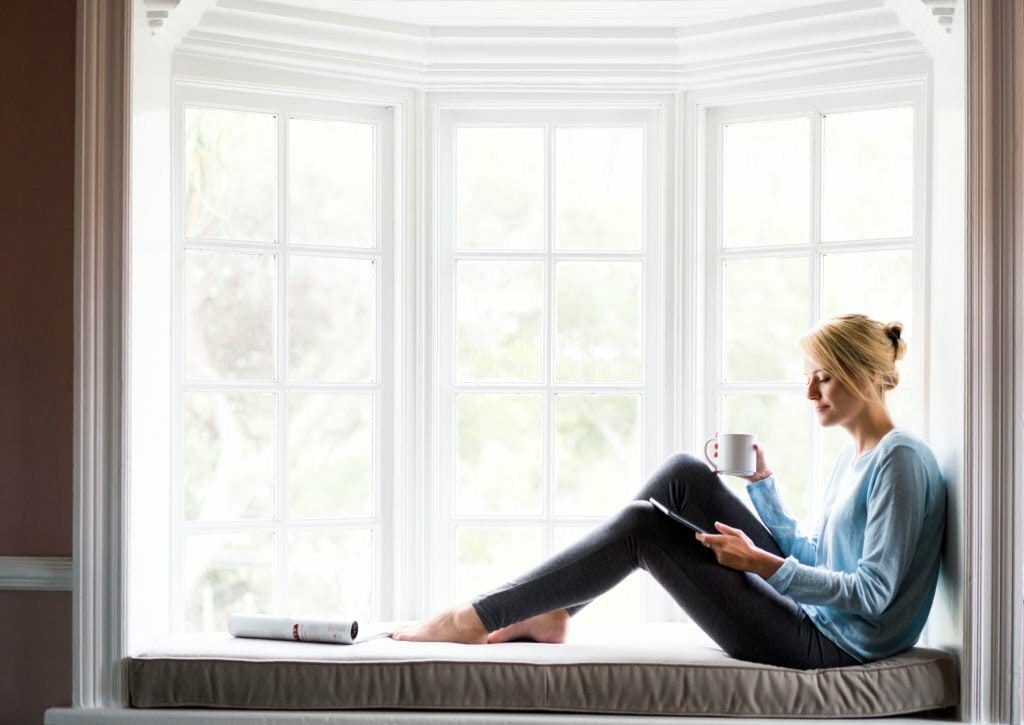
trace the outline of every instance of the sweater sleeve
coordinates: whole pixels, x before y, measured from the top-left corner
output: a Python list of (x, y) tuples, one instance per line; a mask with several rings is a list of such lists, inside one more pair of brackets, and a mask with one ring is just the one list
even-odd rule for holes
[(801, 602), (876, 617), (890, 605), (907, 573), (922, 529), (927, 495), (927, 472), (914, 451), (906, 447), (897, 447), (880, 463), (878, 473), (867, 495), (866, 525), (863, 534), (862, 553), (853, 571), (835, 571), (802, 563), (791, 555), (767, 581), (777, 590)]
[(776, 488), (774, 476), (770, 476), (747, 485), (748, 494), (763, 523), (767, 526), (783, 553), (798, 563), (812, 565), (816, 564), (817, 536), (804, 536), (798, 530), (797, 521), (785, 510)]

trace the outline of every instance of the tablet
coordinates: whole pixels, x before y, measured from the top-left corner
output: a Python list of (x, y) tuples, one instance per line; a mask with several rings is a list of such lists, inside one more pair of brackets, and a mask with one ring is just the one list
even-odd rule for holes
[(715, 534), (703, 528), (677, 513), (669, 509), (659, 501), (652, 497), (647, 500), (664, 514), (695, 531), (707, 534)]

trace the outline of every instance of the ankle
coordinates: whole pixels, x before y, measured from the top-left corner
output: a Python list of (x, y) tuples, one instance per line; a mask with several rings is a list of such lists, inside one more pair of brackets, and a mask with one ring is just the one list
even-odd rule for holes
[(456, 609), (453, 615), (453, 619), (455, 624), (459, 629), (476, 634), (483, 635), (487, 634), (486, 628), (478, 615), (472, 605), (467, 605), (461, 608)]

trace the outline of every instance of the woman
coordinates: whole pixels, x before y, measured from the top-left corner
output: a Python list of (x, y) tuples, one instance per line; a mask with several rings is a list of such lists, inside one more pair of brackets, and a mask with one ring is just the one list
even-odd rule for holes
[[(524, 638), (545, 642), (564, 642), (569, 617), (638, 567), (649, 571), (705, 632), (733, 657), (774, 665), (806, 669), (841, 666), (882, 658), (913, 646), (928, 616), (937, 581), (945, 516), (945, 489), (935, 459), (923, 442), (893, 425), (884, 396), (899, 383), (895, 363), (906, 350), (899, 323), (885, 325), (858, 314), (828, 320), (804, 336), (806, 394), (822, 426), (842, 426), (853, 440), (836, 463), (825, 492), (823, 519), (815, 536), (802, 536), (782, 506), (763, 449), (756, 447), (756, 470), (746, 487), (760, 520), (698, 459), (681, 454), (668, 460), (626, 507), (577, 543), (526, 574), (472, 601), (391, 635), (396, 639), (482, 643)], [(654, 509), (647, 499), (654, 497), (714, 534), (694, 534)]]

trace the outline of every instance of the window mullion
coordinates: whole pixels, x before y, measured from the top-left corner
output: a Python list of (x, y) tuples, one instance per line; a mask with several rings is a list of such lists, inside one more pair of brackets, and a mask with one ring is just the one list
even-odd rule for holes
[(287, 585), (287, 536), (288, 402), (287, 385), (289, 377), (287, 347), (288, 334), (287, 313), (288, 308), (287, 289), (288, 260), (286, 255), (288, 161), (287, 154), (288, 132), (288, 113), (283, 109), (278, 113), (277, 187), (277, 268), (278, 280), (275, 316), (276, 320), (275, 330), (277, 361), (276, 389), (277, 457), (274, 527), (275, 554), (272, 605), (275, 611), (284, 612), (288, 600)]
[[(822, 121), (822, 113), (814, 112), (810, 117), (811, 153), (810, 157), (811, 191), (811, 252), (809, 258), (811, 281), (811, 288), (808, 328), (815, 324), (821, 315), (822, 306), (822, 257), (821, 234), (822, 227), (821, 210), (823, 176), (822, 171), (822, 145), (821, 141)], [(808, 463), (808, 481), (813, 482), (818, 471), (824, 468), (821, 461), (823, 440), (821, 427), (813, 421), (810, 427), (811, 433), (810, 459)], [(813, 510), (816, 487), (808, 484), (805, 488), (805, 510)], [(805, 412), (806, 416), (811, 417), (812, 413), (809, 407)]]
[(554, 535), (552, 517), (554, 493), (556, 483), (553, 439), (556, 432), (555, 419), (555, 350), (554, 342), (556, 309), (555, 304), (556, 273), (554, 252), (555, 248), (555, 124), (544, 124), (545, 132), (545, 173), (544, 177), (545, 221), (545, 304), (543, 340), (545, 367), (544, 379), (545, 415), (542, 427), (542, 469), (544, 473), (544, 494), (542, 498), (542, 534), (541, 551), (545, 557), (553, 550)]

